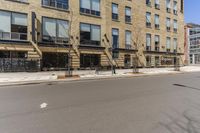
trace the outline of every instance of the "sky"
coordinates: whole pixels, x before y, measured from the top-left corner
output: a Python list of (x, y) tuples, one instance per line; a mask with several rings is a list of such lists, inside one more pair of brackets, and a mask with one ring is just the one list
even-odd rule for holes
[(200, 0), (184, 0), (185, 2), (184, 6), (185, 6), (184, 12), (185, 14), (185, 23), (189, 23), (190, 22), (198, 24), (200, 24)]

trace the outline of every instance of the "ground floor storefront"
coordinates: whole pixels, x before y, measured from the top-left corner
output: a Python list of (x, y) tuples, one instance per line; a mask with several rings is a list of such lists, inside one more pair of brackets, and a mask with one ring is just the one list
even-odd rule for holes
[(79, 49), (77, 54), (73, 49), (69, 53), (69, 48), (57, 47), (39, 47), (40, 51), (41, 49), (42, 56), (37, 55), (37, 51), (36, 51), (30, 46), (26, 48), (16, 47), (12, 49), (6, 48), (9, 50), (0, 50), (0, 72), (8, 72), (31, 71), (42, 71), (61, 70), (65, 70), (69, 68), (79, 70), (79, 69), (84, 70), (105, 69), (110, 69), (114, 66), (115, 68), (126, 69), (138, 67), (169, 67), (177, 64), (181, 66), (180, 60), (180, 56), (173, 55), (157, 54), (153, 54), (143, 53), (137, 54), (137, 51), (133, 50), (119, 49), (118, 50), (105, 52), (105, 50), (103, 47), (93, 48), (83, 47)]
[(182, 58), (181, 60), (182, 56), (180, 55), (166, 55), (162, 54), (164, 55), (152, 54), (147, 54), (146, 56), (145, 54), (146, 61), (146, 65), (144, 66), (149, 67), (166, 67), (177, 66), (175, 65), (179, 66), (183, 65)]

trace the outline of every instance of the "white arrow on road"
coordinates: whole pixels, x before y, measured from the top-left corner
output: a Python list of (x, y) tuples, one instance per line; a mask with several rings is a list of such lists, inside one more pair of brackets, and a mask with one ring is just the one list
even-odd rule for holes
[(42, 109), (46, 108), (48, 104), (47, 103), (43, 103), (41, 104), (40, 105), (41, 110)]

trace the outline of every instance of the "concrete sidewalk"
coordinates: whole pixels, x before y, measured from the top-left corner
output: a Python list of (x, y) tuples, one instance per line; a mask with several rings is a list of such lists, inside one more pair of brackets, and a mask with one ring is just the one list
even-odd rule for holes
[(79, 75), (79, 79), (78, 77), (74, 78), (58, 79), (59, 76), (65, 75), (65, 71), (59, 71), (41, 72), (29, 73), (25, 72), (15, 73), (0, 73), (0, 85), (6, 85), (25, 84), (37, 83), (46, 82), (50, 82), (65, 81), (80, 80), (89, 79), (116, 78), (125, 77), (144, 76), (154, 75), (167, 74), (174, 74), (184, 72), (195, 72), (200, 71), (200, 66), (186, 66), (180, 68), (180, 71), (174, 71), (174, 68), (145, 68), (139, 69), (139, 74), (134, 74), (132, 73), (133, 69), (117, 69), (115, 75), (112, 75), (111, 71), (100, 71), (97, 75), (95, 71), (96, 70), (85, 70), (73, 71), (74, 76), (75, 75)]

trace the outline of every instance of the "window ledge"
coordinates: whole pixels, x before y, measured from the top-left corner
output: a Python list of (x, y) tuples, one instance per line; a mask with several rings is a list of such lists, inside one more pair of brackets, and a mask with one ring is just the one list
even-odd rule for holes
[(112, 21), (117, 22), (121, 22), (118, 20), (112, 19)]
[(80, 12), (80, 16), (81, 15), (92, 17), (99, 18), (103, 18), (100, 16), (98, 16), (90, 14)]
[(152, 29), (152, 27), (150, 26), (146, 26), (146, 28)]
[(152, 8), (152, 5), (150, 5), (146, 4), (147, 7)]
[(124, 22), (127, 24), (132, 25), (132, 22)]
[(68, 12), (70, 12), (69, 9), (65, 9), (59, 8), (48, 6), (42, 5), (43, 8), (51, 9), (59, 11)]
[(20, 44), (30, 44), (30, 41), (26, 40), (1, 40), (0, 38), (0, 42), (3, 43), (7, 44), (7, 43), (11, 44), (9, 43)]
[(27, 4), (28, 6), (29, 2), (25, 2), (16, 0), (6, 0), (4, 1), (9, 1), (18, 3)]

